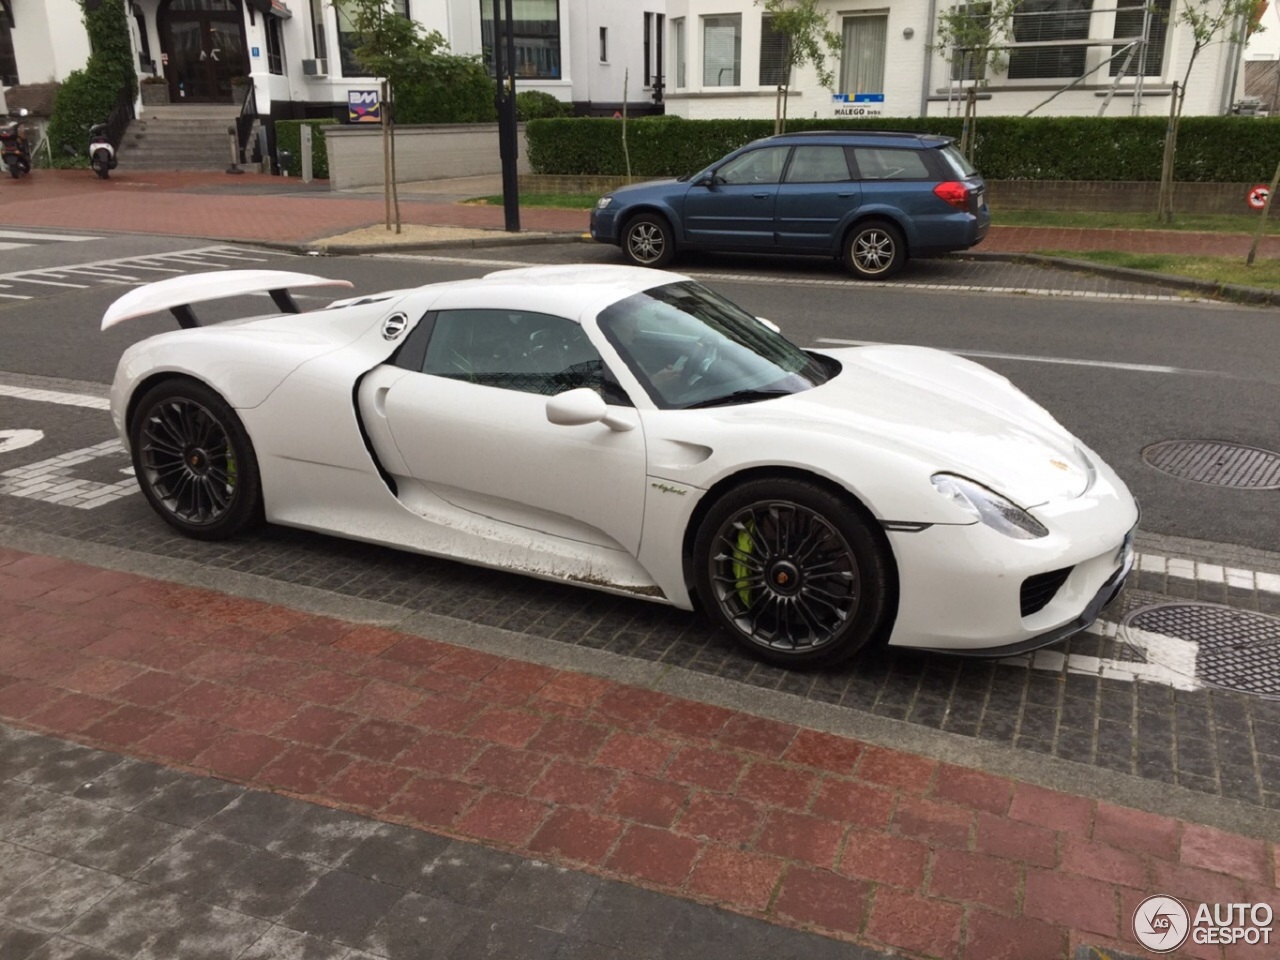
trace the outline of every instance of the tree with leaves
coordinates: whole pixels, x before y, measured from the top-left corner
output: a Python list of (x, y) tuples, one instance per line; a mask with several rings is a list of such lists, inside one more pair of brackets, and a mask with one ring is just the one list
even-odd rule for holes
[(1161, 223), (1170, 223), (1174, 220), (1173, 199), (1173, 180), (1178, 132), (1190, 76), (1199, 54), (1211, 44), (1226, 41), (1244, 43), (1247, 28), (1256, 23), (1265, 0), (1185, 0), (1175, 21), (1189, 30), (1192, 38), (1192, 45), (1181, 84), (1175, 84), (1169, 122), (1166, 131), (1157, 216)]
[(756, 4), (764, 8), (772, 30), (785, 38), (783, 81), (777, 85), (775, 113), (775, 135), (785, 131), (787, 100), (792, 74), (796, 68), (811, 64), (821, 85), (831, 91), (835, 84), (835, 66), (843, 47), (842, 36), (832, 27), (826, 12), (818, 9), (819, 0), (756, 0)]
[(934, 40), (928, 51), (940, 53), (949, 66), (952, 80), (972, 81), (977, 85), (986, 85), (991, 75), (1002, 72), (1008, 64), (1007, 44), (1012, 35), (1012, 20), (1023, 0), (965, 0), (939, 12), (934, 30)]

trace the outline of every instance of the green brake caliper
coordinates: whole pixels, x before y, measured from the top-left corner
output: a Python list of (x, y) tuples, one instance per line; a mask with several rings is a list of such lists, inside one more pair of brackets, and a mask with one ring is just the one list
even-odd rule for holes
[(736, 581), (735, 586), (740, 600), (746, 608), (751, 606), (751, 592), (748, 586), (748, 580), (750, 572), (745, 562), (752, 552), (753, 546), (751, 535), (752, 522), (738, 532), (736, 547), (733, 554), (732, 569)]

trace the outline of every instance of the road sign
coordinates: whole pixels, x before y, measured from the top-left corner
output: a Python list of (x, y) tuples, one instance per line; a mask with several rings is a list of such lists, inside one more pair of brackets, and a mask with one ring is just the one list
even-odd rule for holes
[(1264, 184), (1260, 184), (1252, 188), (1249, 192), (1247, 201), (1250, 209), (1261, 210), (1265, 208), (1270, 191), (1269, 185)]

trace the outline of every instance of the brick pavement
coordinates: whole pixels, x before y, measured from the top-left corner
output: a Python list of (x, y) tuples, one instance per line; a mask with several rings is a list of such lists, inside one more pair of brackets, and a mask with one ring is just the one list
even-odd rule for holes
[[(1133, 951), (1129, 920), (1142, 897), (1157, 891), (1195, 902), (1280, 902), (1280, 844), (1095, 800), (597, 677), (496, 656), (423, 637), (0, 547), (0, 720), (194, 773), (321, 803), (433, 834), (463, 839), (767, 921), (918, 958), (1040, 960), (1068, 956), (1082, 945)], [(1275, 956), (1272, 947), (1189, 947), (1174, 956), (1230, 960)]]
[[(252, 174), (233, 176), (222, 173), (122, 171), (103, 183), (84, 171), (40, 170), (28, 178), (4, 184), (0, 220), (2, 225), (87, 230), (114, 230), (226, 240), (307, 243), (384, 221), (384, 201), (376, 194), (329, 193), (320, 181), (308, 187), (297, 180)], [(1108, 230), (996, 226), (977, 249), (984, 252), (1030, 252), (1038, 250), (1115, 250), (1143, 253), (1203, 254), (1207, 249), (1224, 256), (1244, 256), (1252, 242), (1249, 236), (1162, 231)], [(502, 230), (504, 218), (502, 208), (418, 200), (407, 194), (400, 203), (404, 223)], [(520, 212), (524, 230), (581, 233), (587, 230), (588, 214), (584, 211), (526, 208)], [(1259, 250), (1262, 257), (1280, 257), (1280, 237), (1267, 237)]]

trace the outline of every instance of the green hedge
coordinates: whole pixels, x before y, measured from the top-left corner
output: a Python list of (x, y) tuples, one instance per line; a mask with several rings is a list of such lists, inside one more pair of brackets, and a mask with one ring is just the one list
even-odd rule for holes
[[(56, 167), (88, 167), (89, 161), (86, 153), (88, 141), (87, 130), (90, 125), (106, 121), (114, 108), (122, 88), (127, 87), (131, 95), (136, 89), (137, 81), (128, 30), (128, 20), (124, 0), (104, 0), (91, 10), (85, 10), (84, 0), (80, 0), (85, 28), (90, 40), (91, 54), (84, 68), (72, 72), (60, 86), (55, 98), (48, 135), (52, 165)], [(73, 147), (77, 153), (69, 155), (63, 151), (63, 144)]]
[(300, 176), (302, 168), (301, 147), (301, 127), (306, 124), (312, 128), (312, 175), (318, 179), (327, 179), (329, 175), (326, 143), (323, 127), (338, 122), (331, 118), (288, 121), (279, 121), (275, 122), (277, 159), (281, 151), (288, 151), (291, 155), (291, 160), (284, 170), (291, 176)]
[[(1165, 118), (1031, 117), (978, 117), (975, 164), (988, 179), (1159, 181)], [(1181, 122), (1175, 178), (1181, 181), (1224, 182), (1269, 181), (1280, 153), (1280, 118), (1188, 117)], [(673, 117), (646, 117), (629, 122), (627, 132), (633, 177), (667, 177), (692, 173), (750, 141), (773, 134), (771, 120), (685, 120)], [(526, 125), (529, 161), (536, 173), (567, 175), (625, 175), (620, 120), (597, 118), (533, 119)], [(892, 129), (960, 137), (960, 118), (884, 118), (876, 120), (788, 120), (788, 131), (823, 129)]]

